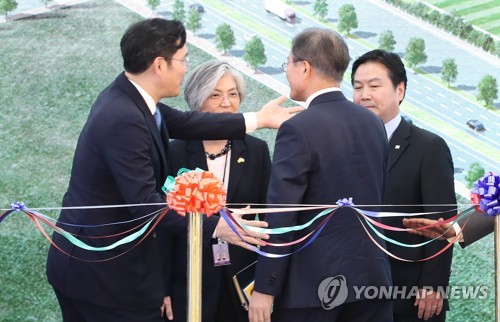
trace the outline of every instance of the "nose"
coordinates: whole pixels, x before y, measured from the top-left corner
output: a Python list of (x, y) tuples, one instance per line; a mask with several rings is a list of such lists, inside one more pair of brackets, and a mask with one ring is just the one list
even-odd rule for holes
[(224, 106), (230, 106), (231, 104), (231, 103), (228, 96), (226, 95), (222, 96), (222, 98), (221, 105)]

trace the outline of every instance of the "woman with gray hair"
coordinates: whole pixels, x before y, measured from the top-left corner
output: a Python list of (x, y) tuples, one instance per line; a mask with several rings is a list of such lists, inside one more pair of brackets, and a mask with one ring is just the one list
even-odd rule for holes
[[(267, 143), (247, 134), (244, 140), (219, 140), (211, 141), (189, 140), (174, 140), (169, 143), (170, 167), (171, 173), (176, 174), (180, 168), (200, 168), (214, 173), (223, 183), (227, 191), (227, 202), (244, 204), (265, 203), (270, 173), (271, 161)], [(229, 322), (248, 321), (247, 313), (238, 297), (232, 281), (233, 276), (256, 260), (256, 254), (242, 248), (227, 244), (219, 240), (205, 238), (203, 247), (202, 322)], [(191, 110), (216, 113), (237, 113), (240, 105), (245, 96), (245, 82), (241, 74), (225, 61), (213, 60), (202, 64), (195, 69), (188, 78), (184, 91), (185, 99)], [(187, 238), (185, 234), (181, 235), (169, 234), (166, 271), (165, 311), (168, 320), (186, 321), (187, 286), (186, 267)]]

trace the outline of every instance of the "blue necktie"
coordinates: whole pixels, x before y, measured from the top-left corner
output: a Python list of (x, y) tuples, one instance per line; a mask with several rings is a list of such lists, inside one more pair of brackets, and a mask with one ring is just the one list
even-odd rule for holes
[(161, 116), (157, 108), (155, 112), (153, 115), (155, 119), (158, 130), (161, 132), (160, 128), (161, 126)]

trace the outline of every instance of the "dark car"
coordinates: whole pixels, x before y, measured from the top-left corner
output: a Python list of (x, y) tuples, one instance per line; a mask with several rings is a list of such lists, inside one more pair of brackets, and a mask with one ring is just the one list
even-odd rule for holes
[(189, 9), (192, 10), (194, 9), (195, 10), (199, 12), (200, 13), (201, 13), (205, 12), (204, 7), (199, 3), (194, 3), (190, 5), (189, 4)]
[(471, 119), (466, 122), (466, 123), (468, 127), (476, 131), (484, 131), (486, 130), (482, 122), (479, 121), (475, 119)]

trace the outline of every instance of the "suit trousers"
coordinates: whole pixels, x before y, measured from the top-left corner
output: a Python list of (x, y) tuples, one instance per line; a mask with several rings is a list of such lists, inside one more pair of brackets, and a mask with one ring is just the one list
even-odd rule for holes
[(365, 300), (343, 304), (331, 310), (326, 310), (322, 308), (308, 308), (286, 309), (275, 310), (272, 314), (271, 318), (273, 322), (353, 322), (393, 322), (392, 311), (392, 305), (390, 300)]
[[(394, 322), (421, 322), (425, 320), (421, 319), (418, 318), (417, 314), (411, 315), (405, 315), (395, 314), (394, 317)], [(439, 315), (435, 315), (430, 318), (425, 321), (427, 322), (444, 322), (446, 319), (446, 312), (443, 308), (443, 310)]]
[(59, 303), (61, 310), (63, 322), (136, 322), (163, 322), (160, 307), (152, 309), (136, 310), (130, 310), (115, 308), (105, 307), (94, 304), (73, 299), (62, 295), (61, 292), (54, 288), (55, 293)]

